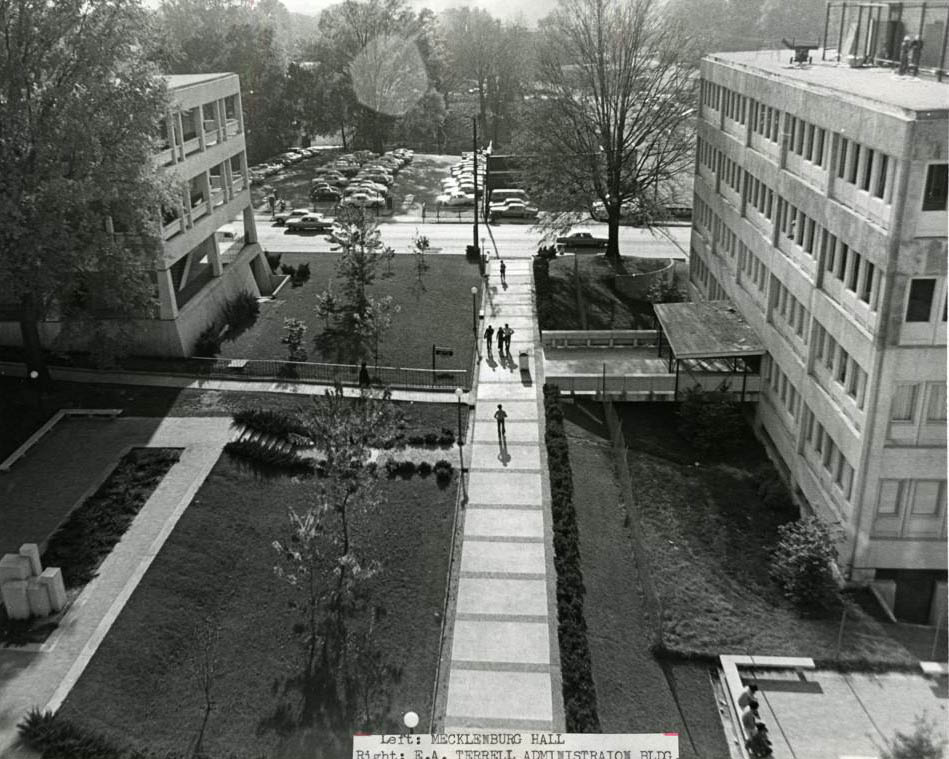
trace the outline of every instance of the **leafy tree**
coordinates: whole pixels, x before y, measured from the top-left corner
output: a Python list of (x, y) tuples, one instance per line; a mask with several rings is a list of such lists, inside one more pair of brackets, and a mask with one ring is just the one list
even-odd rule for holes
[(308, 357), (304, 344), (305, 335), (307, 331), (307, 325), (301, 320), (294, 318), (284, 318), (284, 329), (286, 334), (282, 341), (288, 345), (288, 360), (294, 362), (305, 362)]
[(119, 344), (127, 344), (129, 317), (148, 315), (154, 306), (155, 292), (150, 275), (159, 250), (160, 207), (173, 204), (174, 189), (151, 169), (156, 128), (167, 106), (166, 88), (155, 67), (145, 60), (147, 20), (136, 0), (65, 0), (53, 3), (0, 3), (0, 80), (4, 81), (0, 105), (0, 288), (0, 300), (17, 305), (30, 370), (38, 371), (41, 382), (47, 381), (38, 324), (50, 316), (76, 324), (105, 314), (113, 318), (95, 326)]
[(402, 309), (395, 301), (391, 295), (378, 299), (368, 296), (364, 313), (354, 315), (353, 324), (354, 334), (361, 343), (371, 349), (375, 366), (378, 366), (380, 346), (386, 334), (391, 327), (394, 316)]
[(904, 733), (897, 731), (889, 746), (882, 748), (881, 759), (943, 759), (947, 740), (940, 735), (938, 722), (923, 715), (915, 717), (914, 724), (914, 729), (912, 733)]
[(771, 577), (781, 586), (785, 596), (804, 614), (818, 614), (834, 607), (839, 601), (840, 595), (834, 572), (837, 559), (837, 535), (819, 517), (809, 516), (778, 527), (779, 539), (772, 553), (770, 568)]
[(518, 152), (531, 158), (525, 162), (524, 181), (538, 204), (553, 211), (541, 224), (550, 232), (565, 229), (592, 210), (596, 200), (604, 205), (608, 226), (607, 258), (619, 259), (618, 233), (622, 206), (635, 205), (647, 223), (660, 213), (672, 179), (691, 169), (694, 133), (690, 125), (695, 99), (695, 59), (692, 44), (680, 28), (665, 19), (656, 0), (562, 0), (544, 30), (539, 55), (539, 84), (545, 97), (533, 99), (519, 141)]

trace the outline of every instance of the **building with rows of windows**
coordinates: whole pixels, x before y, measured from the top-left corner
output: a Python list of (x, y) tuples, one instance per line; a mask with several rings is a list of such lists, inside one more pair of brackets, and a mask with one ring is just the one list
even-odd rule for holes
[[(170, 107), (159, 129), (161, 147), (155, 157), (156, 170), (169, 173), (182, 190), (176, 207), (163, 209), (161, 254), (154, 267), (155, 311), (133, 320), (134, 352), (141, 355), (190, 356), (200, 333), (211, 325), (222, 326), (223, 307), (243, 291), (257, 297), (272, 293), (272, 273), (257, 238), (251, 199), (239, 81), (237, 74), (218, 74), (166, 76)], [(54, 312), (39, 326), (43, 345), (80, 350), (89, 349), (89, 334), (78, 331), (62, 338), (62, 324)], [(0, 320), (0, 344), (19, 345), (20, 331), (17, 321)], [(244, 223), (230, 223), (237, 218)]]
[(694, 299), (730, 299), (766, 346), (756, 423), (784, 469), (801, 504), (846, 531), (841, 557), (848, 579), (871, 582), (900, 618), (925, 623), (944, 608), (947, 560), (946, 480), (947, 138), (949, 134), (949, 84), (898, 75), (888, 68), (858, 68), (832, 62), (793, 67), (786, 51), (716, 54), (702, 60), (689, 287)]

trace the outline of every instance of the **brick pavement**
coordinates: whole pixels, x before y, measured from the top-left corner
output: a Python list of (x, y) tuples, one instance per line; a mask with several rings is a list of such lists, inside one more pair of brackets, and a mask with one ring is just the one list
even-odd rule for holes
[[(560, 681), (550, 504), (545, 492), (545, 468), (542, 450), (542, 382), (537, 374), (540, 356), (530, 356), (530, 375), (524, 378), (516, 365), (520, 350), (539, 351), (539, 338), (533, 314), (531, 260), (507, 260), (507, 288), (500, 286), (496, 259), (490, 262), (490, 280), (484, 321), (500, 328), (506, 321), (514, 331), (511, 347), (512, 360), (500, 357), (496, 350), (480, 361), (470, 460), (467, 503), (463, 515), (461, 555), (457, 592), (449, 618), (450, 659), (443, 713), (436, 716), (436, 723), (447, 730), (465, 727), (564, 730), (564, 717)], [(507, 412), (507, 445), (500, 447), (493, 415), (499, 402)]]
[[(108, 420), (65, 420), (60, 434), (45, 438), (7, 473), (0, 473), (0, 519), (35, 503), (50, 501), (50, 507), (43, 510), (42, 532), (50, 531), (97, 485), (129, 447), (183, 447), (182, 455), (150, 497), (118, 544), (101, 565), (97, 575), (83, 590), (40, 652), (0, 648), (0, 759), (29, 755), (17, 745), (16, 724), (32, 707), (55, 711), (66, 697), (221, 453), (221, 449), (233, 433), (229, 418), (128, 418)], [(33, 534), (34, 540), (46, 537)]]

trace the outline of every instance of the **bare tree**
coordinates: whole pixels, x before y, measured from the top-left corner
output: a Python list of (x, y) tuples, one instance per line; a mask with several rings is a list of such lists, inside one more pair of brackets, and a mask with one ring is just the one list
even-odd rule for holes
[(214, 694), (215, 684), (220, 674), (220, 664), (217, 653), (220, 631), (214, 624), (211, 618), (205, 618), (202, 623), (195, 628), (195, 638), (198, 647), (195, 653), (193, 663), (193, 675), (203, 697), (203, 715), (201, 725), (192, 748), (191, 757), (201, 756), (203, 739), (211, 714), (215, 705)]
[(519, 152), (526, 156), (523, 178), (537, 204), (553, 211), (540, 222), (550, 232), (566, 229), (601, 202), (609, 228), (608, 258), (619, 259), (618, 232), (622, 210), (633, 209), (649, 223), (661, 208), (671, 180), (692, 167), (693, 133), (689, 127), (695, 100), (695, 62), (690, 42), (679, 26), (665, 21), (655, 0), (563, 0), (544, 28), (544, 40), (539, 49), (539, 86), (519, 142)]

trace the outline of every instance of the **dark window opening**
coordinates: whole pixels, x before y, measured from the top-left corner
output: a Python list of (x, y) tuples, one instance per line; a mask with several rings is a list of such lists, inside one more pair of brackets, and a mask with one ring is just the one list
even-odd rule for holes
[(910, 322), (929, 322), (936, 281), (936, 279), (915, 279), (911, 281), (905, 321)]
[(923, 211), (944, 211), (947, 207), (947, 186), (949, 186), (949, 164), (934, 164), (929, 166), (927, 174), (923, 197)]

